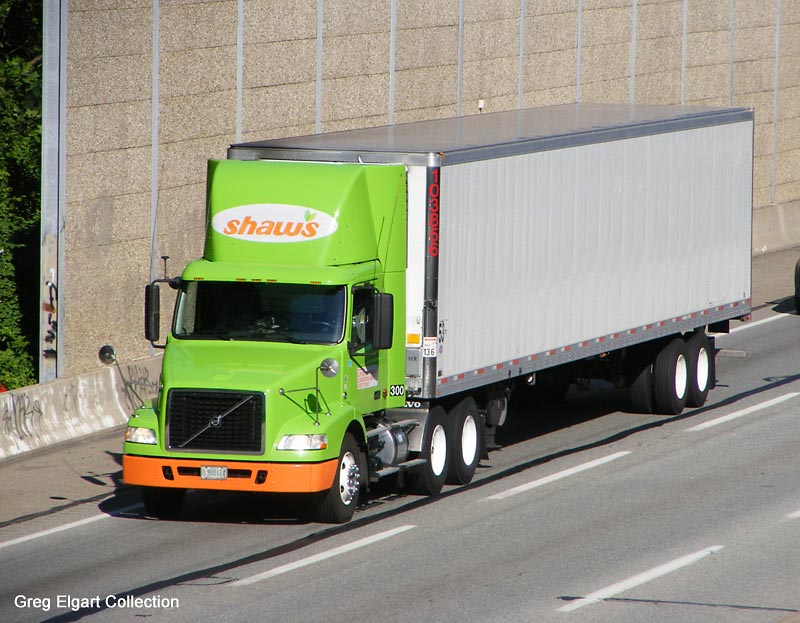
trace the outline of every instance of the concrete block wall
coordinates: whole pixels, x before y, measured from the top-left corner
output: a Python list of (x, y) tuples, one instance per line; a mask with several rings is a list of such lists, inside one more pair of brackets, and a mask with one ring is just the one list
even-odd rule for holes
[[(143, 337), (142, 291), (149, 278), (162, 275), (161, 255), (168, 255), (171, 275), (202, 252), (206, 161), (224, 157), (229, 143), (479, 112), (480, 101), (484, 112), (577, 101), (672, 103), (751, 106), (756, 110), (754, 204), (756, 253), (800, 242), (800, 4), (789, 0), (227, 0), (69, 0), (55, 22), (67, 44), (56, 51), (67, 65), (57, 87), (63, 98), (62, 118), (44, 120), (59, 127), (63, 193), (43, 204), (43, 215), (58, 218), (59, 257), (48, 256), (42, 268), (43, 281), (54, 275), (58, 285), (58, 367), (57, 378), (97, 371), (96, 351), (109, 341), (129, 360), (155, 354)], [(169, 302), (165, 301), (163, 332), (167, 330)]]
[[(531, 107), (574, 101), (579, 97), (578, 82), (582, 87), (585, 68), (582, 61), (579, 65), (577, 55), (579, 16), (576, 3), (565, 0), (547, 2), (527, 2), (524, 25), (523, 72), (523, 89), (522, 106)], [(583, 71), (578, 74), (579, 66)]]
[(66, 51), (67, 68), (65, 202), (60, 211), (64, 227), (58, 238), (63, 251), (63, 265), (58, 272), (59, 292), (65, 296), (59, 310), (59, 329), (65, 337), (59, 346), (69, 364), (64, 372), (85, 372), (94, 368), (97, 350), (111, 334), (122, 348), (141, 351), (142, 343), (131, 336), (129, 327), (142, 325), (139, 300), (142, 282), (149, 274), (150, 241), (151, 131), (151, 10), (147, 3), (131, 3), (122, 9), (107, 4), (102, 11), (94, 1), (71, 1)]
[(394, 123), (401, 123), (456, 115), (459, 78), (459, 58), (463, 58), (463, 29), (460, 25), (459, 0), (445, 0), (434, 3), (423, 0), (409, 0), (396, 5), (396, 39), (394, 47), (394, 60), (393, 101), (387, 100), (387, 107)]

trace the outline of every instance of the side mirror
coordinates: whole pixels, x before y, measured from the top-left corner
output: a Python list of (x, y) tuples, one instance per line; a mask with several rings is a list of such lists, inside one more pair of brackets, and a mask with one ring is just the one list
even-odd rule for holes
[(351, 356), (364, 349), (372, 351), (392, 348), (393, 334), (393, 295), (379, 292), (372, 286), (360, 286), (353, 289), (353, 321), (352, 340), (348, 346)]
[(145, 288), (145, 337), (151, 342), (158, 342), (160, 337), (160, 292), (158, 283), (150, 283)]
[(393, 294), (375, 292), (373, 335), (372, 345), (375, 350), (391, 349), (393, 341)]

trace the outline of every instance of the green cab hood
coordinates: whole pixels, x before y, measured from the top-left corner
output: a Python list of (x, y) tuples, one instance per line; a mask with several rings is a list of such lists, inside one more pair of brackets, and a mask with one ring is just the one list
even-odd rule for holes
[(316, 368), (325, 357), (335, 356), (337, 345), (300, 345), (277, 342), (244, 341), (195, 340), (171, 339), (164, 356), (162, 374), (165, 388), (191, 388), (256, 391), (267, 393), (283, 388), (292, 389), (300, 383), (304, 388), (314, 384)]

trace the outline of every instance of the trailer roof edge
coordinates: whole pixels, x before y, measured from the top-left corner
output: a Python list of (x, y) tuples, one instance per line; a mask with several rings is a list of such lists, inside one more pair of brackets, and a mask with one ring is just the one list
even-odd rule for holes
[(297, 160), (383, 164), (398, 163), (424, 166), (447, 165), (604, 142), (755, 120), (752, 108), (723, 108), (664, 105), (593, 104), (579, 103), (432, 120), (246, 143), (232, 145), (228, 151), (228, 159), (253, 160)]

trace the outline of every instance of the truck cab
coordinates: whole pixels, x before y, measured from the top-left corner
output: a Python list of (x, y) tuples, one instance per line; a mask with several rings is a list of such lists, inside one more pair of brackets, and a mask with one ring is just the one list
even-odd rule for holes
[[(209, 166), (208, 229), (203, 257), (188, 264), (179, 278), (156, 280), (146, 291), (146, 337), (164, 349), (159, 395), (153, 403), (139, 408), (131, 418), (124, 449), (123, 474), (126, 483), (141, 485), (146, 508), (154, 514), (171, 514), (180, 508), (187, 488), (313, 494), (317, 499), (320, 519), (339, 522), (351, 517), (359, 492), (367, 483), (368, 415), (403, 405), (405, 362), (403, 334), (395, 335), (394, 309), (404, 301), (405, 240), (404, 217), (405, 184), (403, 167), (222, 161), (212, 161)], [(159, 344), (160, 281), (166, 281), (178, 291), (171, 329), (164, 344)], [(303, 180), (323, 178), (324, 184), (310, 186)]]

